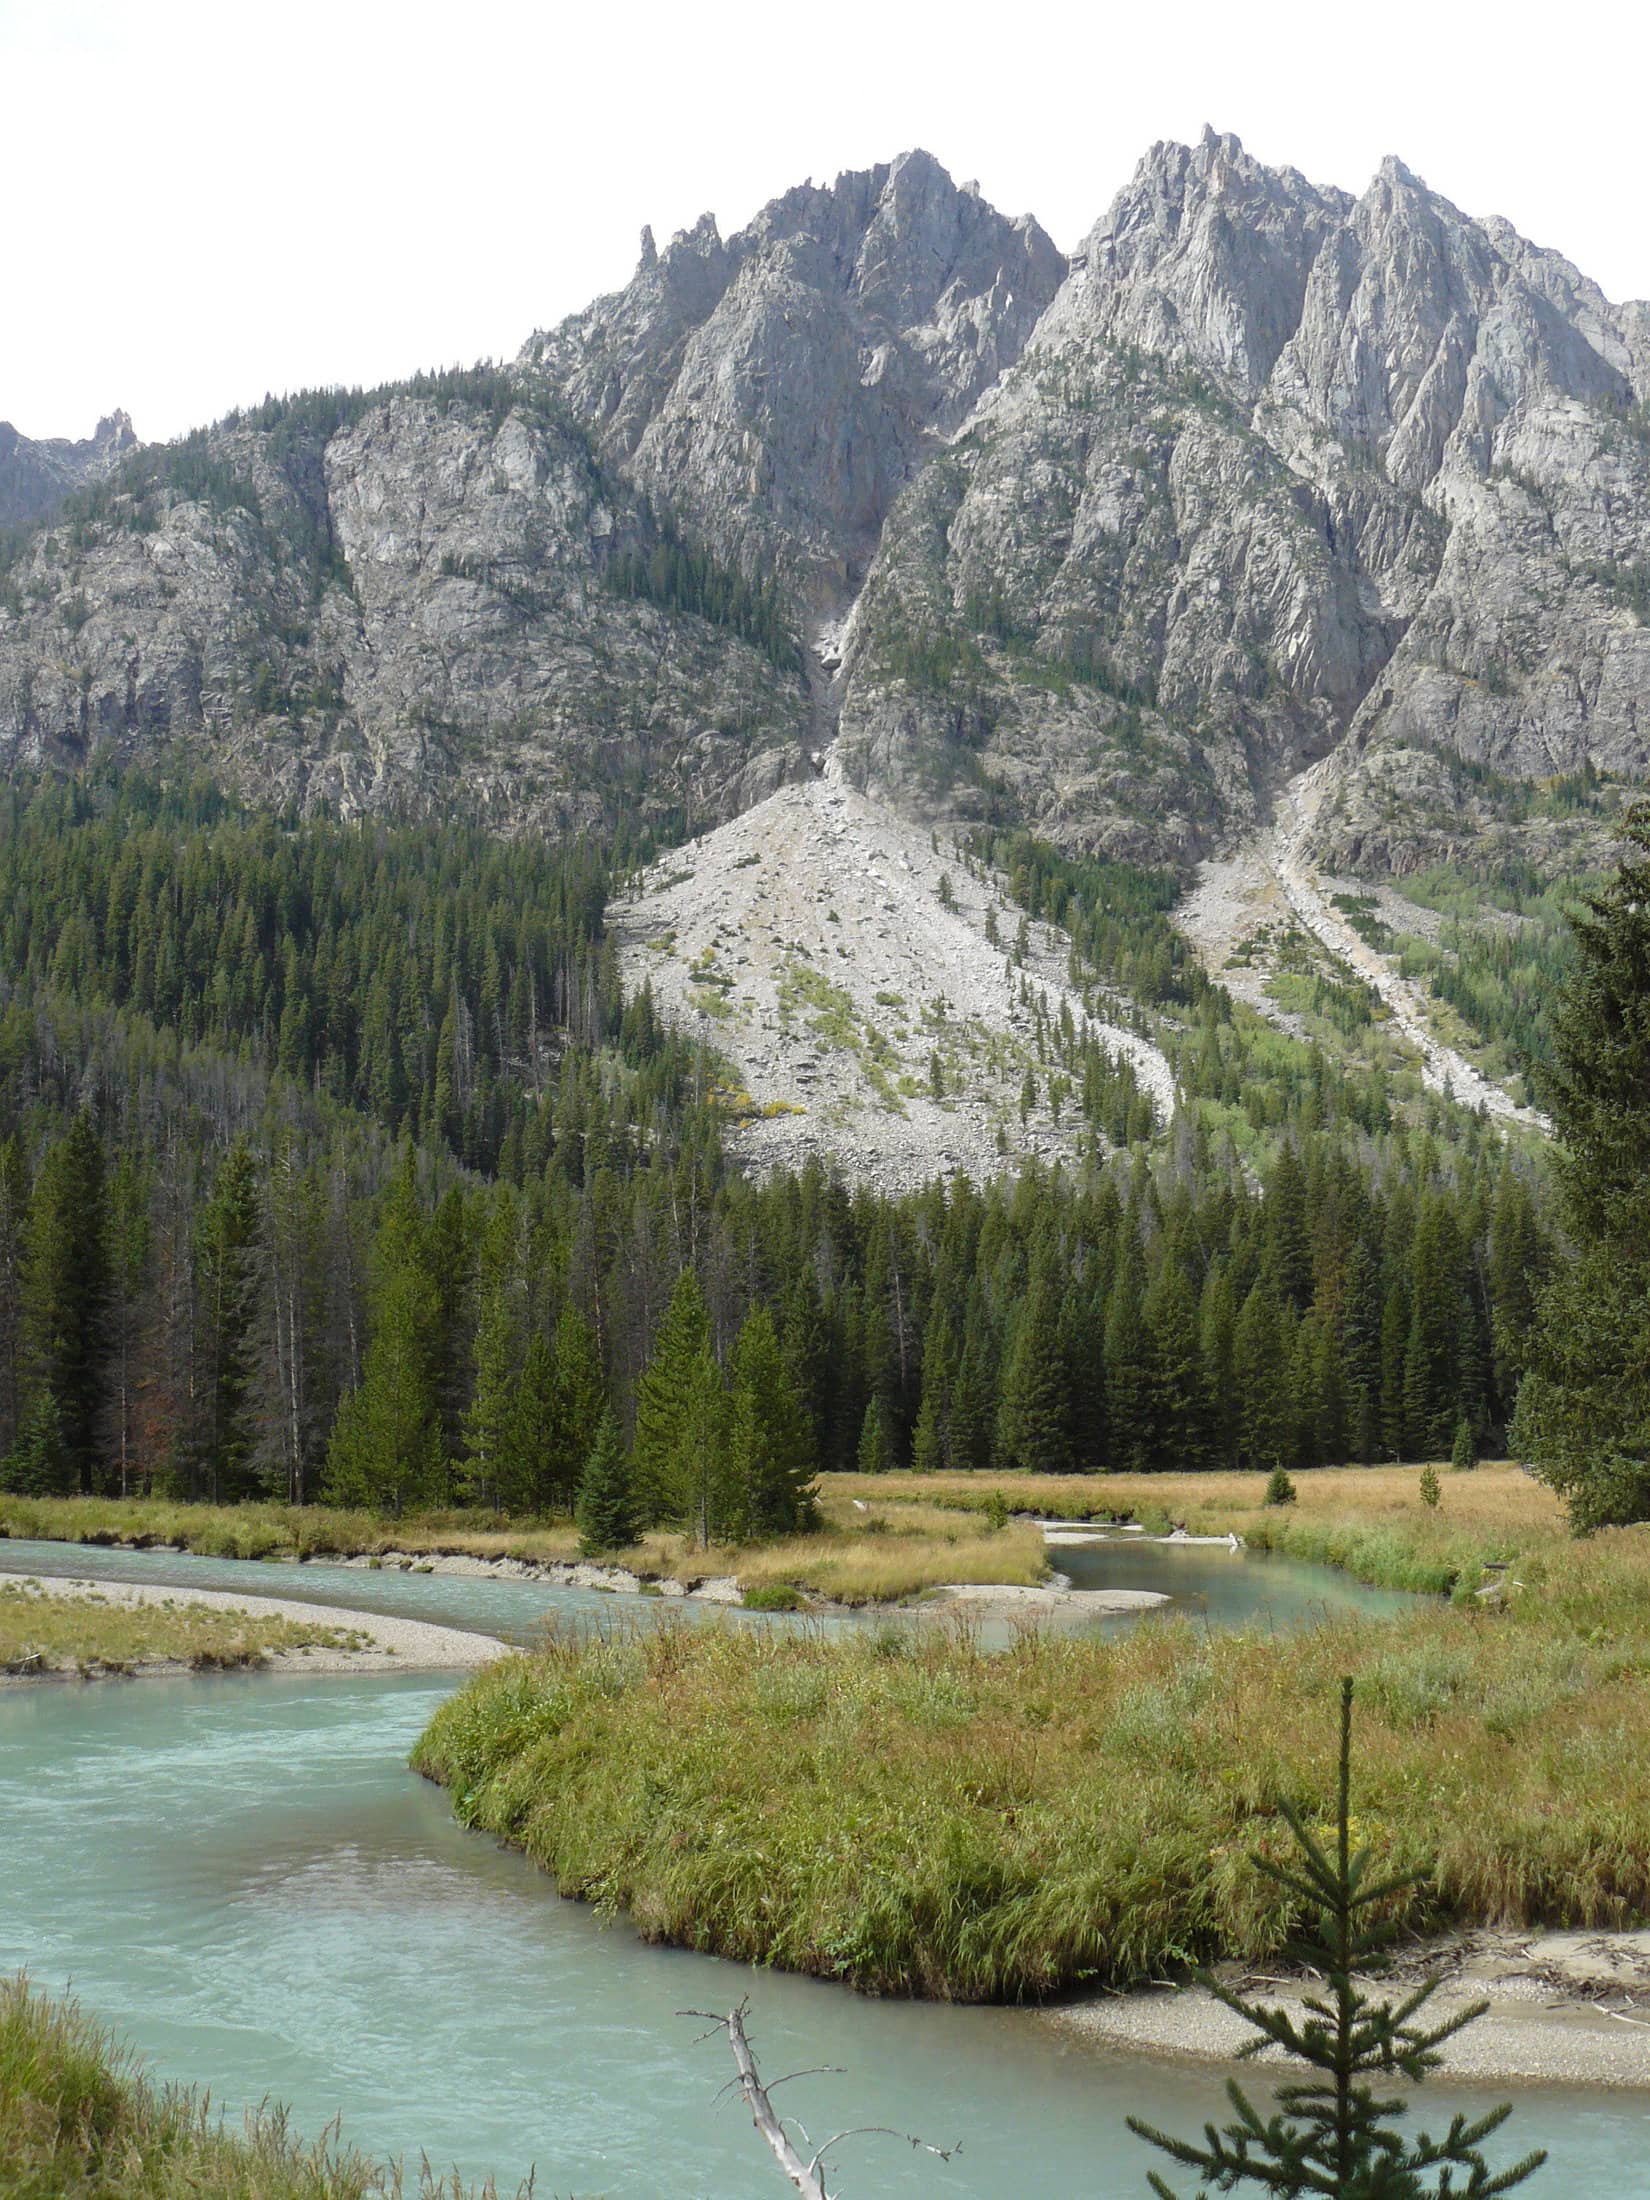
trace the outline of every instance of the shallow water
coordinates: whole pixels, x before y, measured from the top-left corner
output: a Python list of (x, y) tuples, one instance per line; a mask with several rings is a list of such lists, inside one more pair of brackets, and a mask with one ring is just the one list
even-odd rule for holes
[(1051, 1562), (1079, 1589), (1154, 1589), (1174, 1600), (1159, 1612), (1187, 1616), (1217, 1627), (1255, 1626), (1286, 1631), (1350, 1615), (1388, 1617), (1416, 1608), (1415, 1595), (1363, 1585), (1342, 1572), (1273, 1554), (1199, 1543), (1172, 1544), (1119, 1535), (1091, 1543), (1054, 1545), (1049, 1552)]
[[(515, 1644), (530, 1642), (548, 1618), (610, 1624), (652, 1623), (662, 1616), (728, 1615), (729, 1608), (676, 1598), (647, 1598), (518, 1579), (350, 1567), (318, 1560), (304, 1563), (213, 1559), (192, 1554), (0, 1539), (0, 1573), (30, 1573), (278, 1596), (435, 1622), (499, 1636)], [(1101, 1544), (1054, 1547), (1049, 1557), (1080, 1588), (1128, 1587), (1159, 1590), (1174, 1601), (1151, 1616), (1181, 1614), (1222, 1627), (1250, 1624), (1287, 1629), (1350, 1613), (1387, 1614), (1413, 1607), (1413, 1597), (1364, 1587), (1343, 1574), (1279, 1557), (1209, 1546), (1152, 1544), (1118, 1538)], [(1141, 1623), (1141, 1612), (1086, 1616), (1067, 1612), (1058, 1622), (1110, 1633)], [(889, 1614), (792, 1621), (804, 1625), (887, 1623)], [(987, 1640), (1012, 1632), (1008, 1622), (981, 1622)], [(752, 1615), (743, 1623), (783, 1624), (784, 1615)]]
[[(765, 2071), (840, 2065), (785, 2090), (789, 2106), (815, 2131), (882, 2121), (963, 2150), (946, 2164), (887, 2139), (858, 2139), (840, 2156), (842, 2188), (861, 2195), (1048, 2200), (1144, 2193), (1148, 2154), (1121, 2127), (1130, 2111), (1188, 2130), (1219, 2109), (1219, 2073), (1074, 2045), (1018, 2013), (870, 2001), (833, 1987), (652, 1947), (559, 1898), (524, 1860), (456, 1827), (444, 1796), (405, 1770), (406, 1753), (450, 1682), (396, 1675), (321, 1679), (245, 1676), (13, 1690), (0, 1696), (0, 1969), (26, 1964), (43, 1987), (68, 1985), (140, 2046), (160, 2075), (203, 2082), (226, 2107), (281, 2097), (311, 2133), (342, 2109), (346, 2137), (374, 2152), (407, 2152), (512, 2182), (537, 2164), (539, 2192), (648, 2200), (667, 2194), (762, 2200), (781, 2183), (736, 2103), (715, 2099), (728, 2071), (726, 2049), (678, 2010), (725, 2008), (747, 1992)], [(1510, 2135), (1517, 2147), (1546, 2142), (1563, 2161), (1526, 2189), (1537, 2196), (1644, 2192), (1650, 2105), (1616, 2096), (1526, 2091)]]

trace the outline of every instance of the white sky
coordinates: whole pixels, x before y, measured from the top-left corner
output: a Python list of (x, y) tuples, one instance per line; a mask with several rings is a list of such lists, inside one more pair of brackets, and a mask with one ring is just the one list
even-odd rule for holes
[(1011, 215), (1030, 209), (1069, 250), (1155, 139), (1230, 128), (1261, 158), (1358, 191), (1389, 150), (1471, 213), (1502, 213), (1538, 242), (1559, 247), (1617, 298), (1650, 294), (1650, 209), (1643, 116), (1650, 19), (1637, 0), (1541, 7), (1391, 0), (1379, 8), (1277, 0), (925, 6), (849, 0), (803, 8), (778, 0), (435, 5), (420, 0), (0, 0), (0, 203), (8, 209), (0, 281), (0, 414), (31, 435), (88, 434), (99, 413), (124, 404), (145, 439), (171, 436), (273, 388), (389, 379), (428, 365), (513, 354), (527, 335), (629, 277), (644, 221), (663, 242), (709, 207), (728, 234), (782, 188), (924, 145)]

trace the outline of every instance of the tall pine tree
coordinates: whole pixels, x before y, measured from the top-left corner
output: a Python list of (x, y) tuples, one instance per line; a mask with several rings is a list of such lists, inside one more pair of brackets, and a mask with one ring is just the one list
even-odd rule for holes
[(1561, 1143), (1558, 1165), (1565, 1216), (1574, 1249), (1543, 1294), (1532, 1330), (1512, 1436), (1513, 1445), (1566, 1500), (1573, 1523), (1581, 1529), (1650, 1518), (1650, 804), (1632, 810), (1623, 828), (1627, 848), (1617, 876), (1574, 920), (1578, 965), (1556, 1015), (1548, 1100)]

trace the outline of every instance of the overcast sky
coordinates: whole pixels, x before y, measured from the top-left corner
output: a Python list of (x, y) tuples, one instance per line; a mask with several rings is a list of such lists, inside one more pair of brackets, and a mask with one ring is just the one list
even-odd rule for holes
[(988, 9), (849, 0), (807, 8), (731, 1), (427, 5), (424, 0), (0, 0), (0, 178), (7, 210), (0, 331), (0, 414), (31, 435), (87, 434), (100, 413), (124, 404), (144, 438), (168, 437), (274, 388), (391, 379), (426, 365), (513, 354), (526, 335), (628, 278), (644, 221), (664, 240), (710, 208), (727, 234), (782, 188), (924, 145), (1007, 212), (1034, 211), (1064, 248), (1077, 242), (1153, 140), (1229, 128), (1261, 158), (1358, 191), (1389, 150), (1471, 213), (1502, 213), (1539, 242), (1561, 248), (1614, 297), (1650, 295), (1650, 209), (1642, 105), (1650, 41), (1641, 4), (1540, 9), (1399, 0), (1378, 10), (1266, 0), (1057, 7), (1033, 0)]

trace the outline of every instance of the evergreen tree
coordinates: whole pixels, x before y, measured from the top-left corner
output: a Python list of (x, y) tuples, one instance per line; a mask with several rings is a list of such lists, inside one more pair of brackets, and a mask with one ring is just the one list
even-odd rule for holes
[(437, 1357), (441, 1325), (441, 1298), (431, 1267), (427, 1227), (418, 1204), (414, 1155), (409, 1147), (388, 1193), (374, 1246), (370, 1331), (361, 1384), (343, 1403), (334, 1426), (326, 1467), (326, 1493), (333, 1503), (377, 1507), (397, 1514), (406, 1508), (441, 1503), (447, 1496), (446, 1456), (440, 1420)]
[(917, 1422), (913, 1432), (912, 1467), (919, 1475), (942, 1471), (946, 1463), (946, 1420), (939, 1402), (941, 1385), (925, 1371), (921, 1402)]
[(587, 1443), (581, 1461), (563, 1451), (559, 1418), (554, 1347), (550, 1339), (536, 1329), (528, 1340), (510, 1398), (507, 1422), (498, 1434), (501, 1445), (499, 1472), (501, 1500), (510, 1511), (533, 1513), (572, 1508), (591, 1446)]
[(947, 1432), (947, 1463), (953, 1471), (982, 1471), (990, 1466), (993, 1423), (992, 1399), (994, 1356), (981, 1295), (976, 1291), (970, 1297), (955, 1388), (951, 1399)]
[(865, 1475), (879, 1475), (889, 1471), (893, 1463), (880, 1399), (873, 1397), (867, 1406), (861, 1430), (856, 1462), (858, 1471)]
[(1632, 809), (1622, 830), (1627, 848), (1616, 878), (1574, 920), (1578, 965), (1556, 1017), (1548, 1100), (1561, 1143), (1558, 1166), (1565, 1218), (1575, 1250), (1541, 1295), (1510, 1441), (1546, 1483), (1562, 1494), (1578, 1530), (1650, 1518), (1650, 1113), (1650, 804)]
[(64, 1440), (61, 1410), (52, 1391), (43, 1388), (37, 1393), (24, 1418), (16, 1445), (0, 1462), (0, 1480), (5, 1488), (23, 1495), (41, 1497), (74, 1495), (79, 1482)]
[(1409, 1327), (1403, 1369), (1404, 1450), (1408, 1456), (1435, 1456), (1446, 1450), (1454, 1428), (1457, 1372), (1456, 1353), (1461, 1327), (1459, 1250), (1453, 1215), (1446, 1201), (1429, 1196), (1418, 1218), (1413, 1245)]
[(715, 1369), (710, 1318), (698, 1280), (689, 1268), (678, 1276), (646, 1366), (638, 1383), (633, 1454), (633, 1484), (639, 1517), (644, 1524), (665, 1520), (688, 1525), (703, 1508), (696, 1502), (704, 1476), (695, 1446), (708, 1369)]
[(1019, 1311), (1005, 1360), (997, 1422), (995, 1458), (1000, 1468), (1059, 1474), (1071, 1471), (1071, 1407), (1065, 1360), (1060, 1348), (1061, 1281), (1052, 1251), (1044, 1251), (1035, 1259), (1030, 1284)]
[[(598, 1341), (593, 1327), (569, 1298), (559, 1316), (551, 1350), (552, 1409), (549, 1421), (550, 1459), (535, 1488), (535, 1501), (541, 1505), (563, 1507), (570, 1505), (578, 1484), (578, 1462), (589, 1458), (605, 1408), (606, 1390)], [(524, 1396), (530, 1396), (534, 1385), (524, 1385)]]
[(107, 1453), (113, 1455), (121, 1497), (130, 1494), (137, 1476), (138, 1374), (150, 1283), (151, 1223), (151, 1173), (146, 1157), (129, 1152), (120, 1155), (110, 1176), (107, 1206), (108, 1340)]
[(1205, 1465), (1204, 1398), (1198, 1339), (1198, 1307), (1181, 1261), (1172, 1252), (1166, 1254), (1146, 1295), (1143, 1316), (1150, 1362), (1152, 1393), (1152, 1464), (1178, 1472)]
[(765, 1306), (757, 1306), (747, 1318), (737, 1339), (730, 1363), (731, 1406), (729, 1439), (734, 1496), (728, 1528), (739, 1540), (791, 1534), (818, 1523), (814, 1478), (817, 1460), (810, 1423), (787, 1366), (772, 1319)]
[(1153, 1372), (1144, 1316), (1145, 1272), (1138, 1238), (1133, 1227), (1126, 1223), (1121, 1253), (1108, 1300), (1104, 1346), (1108, 1464), (1113, 1471), (1140, 1470), (1151, 1465), (1154, 1446), (1154, 1415)]
[(222, 1162), (212, 1194), (201, 1211), (198, 1245), (202, 1384), (199, 1470), (211, 1502), (249, 1495), (253, 1480), (249, 1466), (256, 1437), (249, 1410), (254, 1358), (253, 1328), (259, 1279), (260, 1205), (255, 1163), (245, 1140), (238, 1140)]
[[(1328, 1845), (1295, 1804), (1279, 1802), (1297, 1849), (1289, 1863), (1254, 1854), (1255, 1868), (1307, 1909), (1311, 1921), (1288, 1941), (1287, 1955), (1325, 1986), (1306, 2000), (1304, 2015), (1245, 1999), (1208, 1973), (1200, 1982), (1257, 2033), (1245, 2056), (1273, 2046), (1310, 2067), (1311, 2076), (1279, 2081), (1274, 2112), (1264, 2115), (1234, 2080), (1226, 2086), (1233, 2119), (1223, 2128), (1205, 2125), (1202, 2143), (1179, 2140), (1130, 2115), (1128, 2128), (1224, 2193), (1250, 2184), (1283, 2200), (1495, 2200), (1528, 2180), (1547, 2158), (1539, 2149), (1504, 2171), (1490, 2170), (1480, 2150), (1512, 2113), (1507, 2105), (1474, 2119), (1456, 2113), (1442, 2138), (1409, 2137), (1399, 2125), (1405, 2102), (1377, 2092), (1371, 2081), (1420, 2083), (1441, 2064), (1440, 2047), (1488, 2010), (1482, 2001), (1435, 2025), (1420, 2020), (1439, 1983), (1431, 1980), (1388, 2003), (1357, 1983), (1395, 1935), (1381, 1907), (1419, 1882), (1416, 1874), (1379, 1876), (1370, 1849), (1352, 1845), (1351, 1754), (1352, 1680), (1343, 1680), (1334, 1846)], [(1148, 2181), (1159, 2200), (1175, 2200), (1171, 2187), (1154, 2171)]]
[(1265, 1471), (1281, 1463), (1289, 1443), (1288, 1361), (1284, 1355), (1282, 1329), (1275, 1304), (1260, 1281), (1250, 1289), (1239, 1316), (1234, 1341), (1234, 1385), (1238, 1401), (1240, 1458), (1245, 1467)]
[(611, 1413), (603, 1413), (578, 1489), (576, 1515), (582, 1555), (598, 1558), (629, 1547), (636, 1539), (640, 1527), (633, 1501), (631, 1471), (619, 1426)]
[(474, 1391), (464, 1422), (465, 1457), (463, 1478), (465, 1494), (474, 1503), (513, 1507), (527, 1500), (514, 1443), (518, 1428), (519, 1334), (504, 1290), (491, 1288), (481, 1304), (474, 1345)]
[(48, 1150), (34, 1187), (27, 1224), (23, 1327), (28, 1390), (32, 1401), (44, 1390), (54, 1401), (64, 1461), (74, 1489), (92, 1488), (107, 1309), (107, 1237), (103, 1151), (89, 1117), (82, 1110)]
[(23, 1315), (29, 1185), (20, 1139), (15, 1132), (0, 1141), (0, 1458), (10, 1450), (18, 1435), (23, 1382)]

